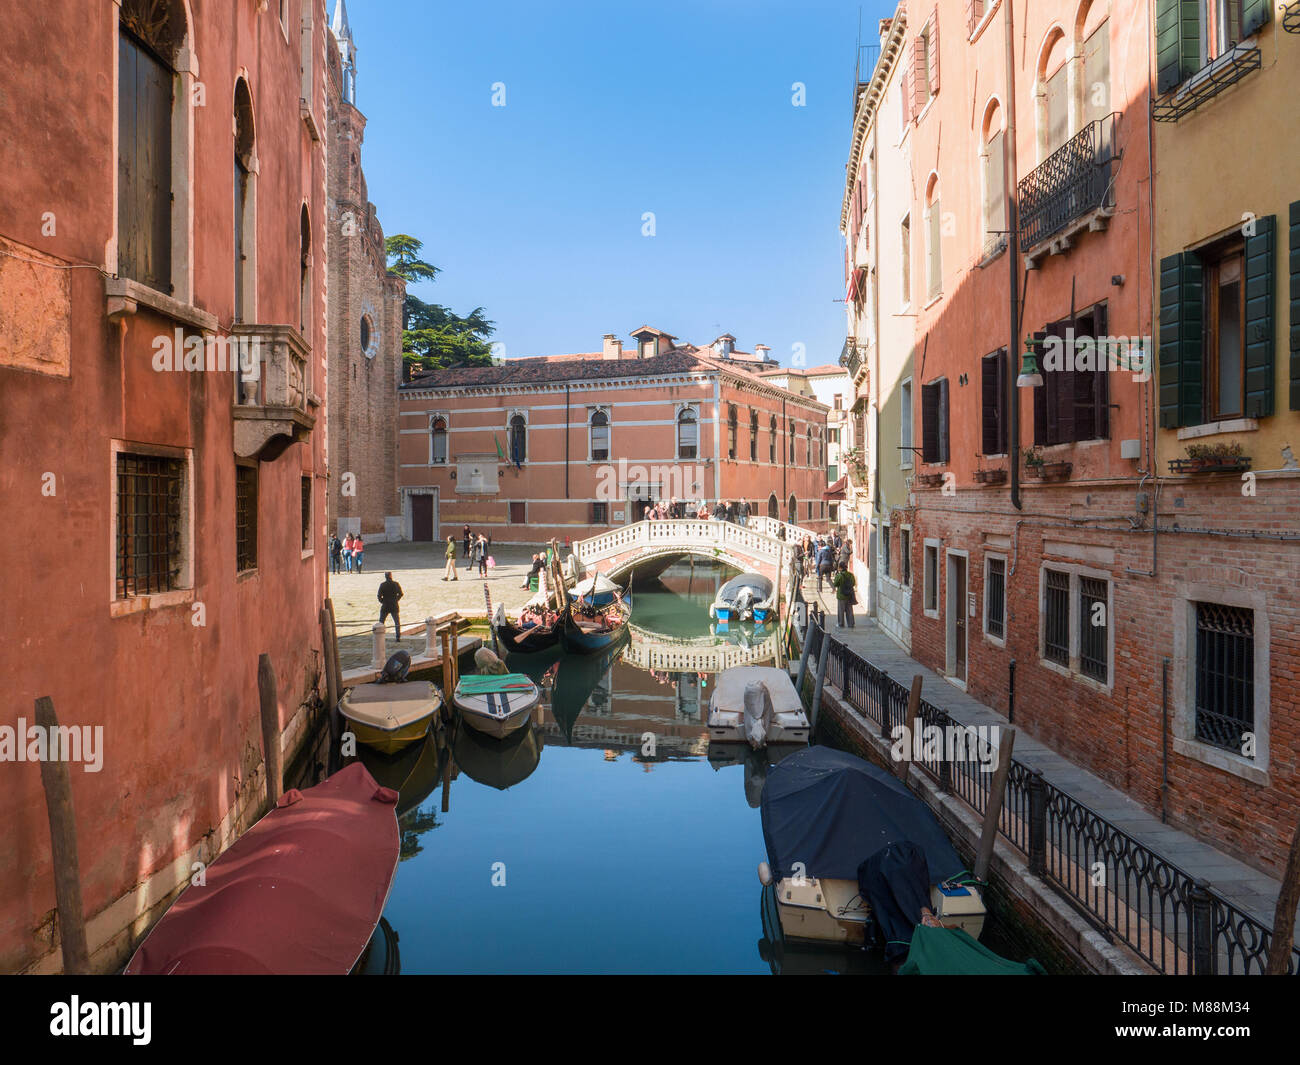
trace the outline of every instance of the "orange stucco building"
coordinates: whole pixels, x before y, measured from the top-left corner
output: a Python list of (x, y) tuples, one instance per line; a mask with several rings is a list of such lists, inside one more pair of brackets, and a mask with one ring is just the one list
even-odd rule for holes
[(511, 359), (495, 366), (432, 371), (400, 387), (399, 485), (405, 538), (420, 540), (458, 538), (465, 523), (501, 542), (541, 543), (549, 539), (578, 540), (639, 519), (649, 505), (674, 498), (695, 504), (747, 500), (754, 514), (774, 516), (817, 529), (825, 528), (827, 405), (767, 383), (754, 371), (772, 368), (760, 344), (757, 354), (738, 351), (730, 334), (701, 349), (658, 330), (643, 326), (627, 348), (611, 333), (598, 353)]

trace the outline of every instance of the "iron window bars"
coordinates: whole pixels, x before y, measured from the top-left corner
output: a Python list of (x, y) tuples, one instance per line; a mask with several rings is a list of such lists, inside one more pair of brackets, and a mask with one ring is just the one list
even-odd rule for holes
[(1069, 615), (1070, 581), (1068, 573), (1046, 570), (1045, 575), (1043, 614), (1044, 618), (1044, 656), (1047, 660), (1069, 668)]
[(1005, 632), (1005, 560), (991, 557), (988, 561), (988, 577), (986, 627), (986, 634), (1003, 640)]
[(1202, 742), (1241, 753), (1244, 733), (1254, 731), (1254, 635), (1252, 610), (1211, 603), (1196, 602), (1196, 654), (1195, 737)]
[(1119, 113), (1114, 113), (1090, 122), (1019, 182), (1020, 222), (1019, 233), (1021, 251), (1025, 252), (1063, 230), (1073, 221), (1098, 208), (1114, 206), (1112, 174), (1114, 162), (1119, 158), (1115, 148)]
[(257, 477), (257, 467), (240, 465), (235, 467), (236, 479), (236, 572), (255, 569), (257, 565), (257, 520), (258, 500)]
[(117, 503), (116, 595), (119, 599), (173, 590), (181, 569), (181, 507), (184, 479), (184, 463), (178, 459), (120, 452), (117, 456)]
[(1108, 648), (1108, 606), (1107, 581), (1080, 576), (1079, 583), (1080, 668), (1083, 675), (1104, 684), (1109, 677)]

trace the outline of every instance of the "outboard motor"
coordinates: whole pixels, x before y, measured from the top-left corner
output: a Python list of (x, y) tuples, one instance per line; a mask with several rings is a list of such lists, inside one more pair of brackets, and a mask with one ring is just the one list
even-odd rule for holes
[(755, 682), (746, 685), (743, 699), (744, 719), (743, 724), (744, 734), (751, 747), (756, 750), (766, 746), (767, 738), (772, 726), (774, 709), (770, 693), (764, 684)]
[(411, 656), (407, 650), (398, 650), (386, 662), (378, 678), (376, 683), (404, 683), (411, 666)]
[(753, 616), (754, 591), (750, 588), (746, 587), (740, 590), (735, 597), (732, 608), (736, 620), (747, 620)]

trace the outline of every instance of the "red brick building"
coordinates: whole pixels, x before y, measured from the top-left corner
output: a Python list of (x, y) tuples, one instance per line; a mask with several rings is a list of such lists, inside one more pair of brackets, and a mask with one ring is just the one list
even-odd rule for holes
[(701, 349), (644, 326), (631, 334), (635, 344), (626, 349), (614, 335), (605, 335), (602, 352), (507, 360), (498, 366), (431, 371), (401, 386), (400, 486), (405, 537), (420, 540), (459, 538), (464, 523), (491, 534), (494, 541), (531, 543), (584, 538), (639, 519), (649, 505), (675, 497), (693, 502), (748, 501), (753, 512), (825, 529), (827, 405), (767, 383), (752, 371), (771, 365), (768, 359), (737, 352), (729, 335)]
[[(286, 765), (318, 700), (321, 653), (318, 613), (325, 589), (325, 302), (324, 0), (281, 5), (51, 1), (10, 11), (5, 42), (14, 55), (42, 57), (39, 67), (10, 62), (0, 105), (7, 155), (0, 215), (0, 480), (12, 553), (0, 610), (0, 671), (7, 681), (0, 730), (33, 725), (33, 700), (50, 695), (63, 726), (102, 726), (101, 765), (71, 765), (82, 887), (93, 967), (115, 969), (200, 860), (209, 861), (259, 813), (266, 793), (257, 694), (258, 655), (269, 652), (276, 671)], [(1, 764), (5, 845), (0, 850), (0, 970), (51, 970), (60, 966), (48, 826), (39, 765), (14, 761), (12, 746)]]

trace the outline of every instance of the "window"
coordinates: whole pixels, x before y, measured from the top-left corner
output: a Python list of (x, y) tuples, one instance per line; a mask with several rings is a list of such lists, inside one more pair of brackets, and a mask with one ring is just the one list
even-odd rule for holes
[(984, 14), (985, 5), (983, 0), (967, 0), (966, 10), (967, 22), (967, 29), (968, 37), (972, 34), (982, 19)]
[(911, 236), (910, 215), (904, 217), (901, 224), (900, 263), (899, 273), (901, 290), (901, 302), (903, 306), (909, 305), (911, 300), (910, 256), (911, 248)]
[(509, 505), (509, 522), (512, 524), (526, 524), (526, 501), (511, 501)]
[(944, 377), (922, 387), (922, 461), (929, 464), (946, 464), (949, 460), (948, 399), (948, 384)]
[(811, 521), (814, 516), (814, 502), (810, 499), (807, 503), (807, 518)]
[(182, 567), (182, 511), (185, 495), (185, 463), (179, 459), (119, 452), (116, 458), (117, 517), (116, 528), (116, 597), (121, 599), (177, 589)]
[(605, 502), (593, 502), (589, 504), (589, 524), (596, 525), (604, 525), (608, 524), (608, 504)]
[(527, 423), (523, 414), (514, 414), (509, 422), (510, 460), (516, 467), (521, 467), (527, 458)]
[(610, 450), (610, 434), (608, 414), (603, 410), (597, 410), (592, 413), (589, 424), (590, 444), (590, 461), (608, 461)]
[(687, 407), (681, 410), (677, 417), (677, 458), (682, 459), (692, 459), (697, 457), (698, 443), (698, 415), (695, 409)]
[(728, 458), (732, 460), (736, 459), (737, 455), (737, 446), (738, 416), (736, 407), (734, 405), (728, 405), (728, 418), (727, 422), (728, 430)]
[(300, 478), (300, 499), (302, 526), (302, 549), (306, 551), (312, 549), (311, 524), (311, 489), (312, 481), (310, 475), (305, 475)]
[(788, 499), (787, 513), (788, 515), (788, 522), (792, 524), (796, 523), (798, 514), (797, 507), (797, 501), (795, 495), (791, 494)]
[(938, 542), (925, 542), (923, 558), (923, 611), (932, 616), (937, 616), (938, 610), (938, 570), (939, 548)]
[(813, 430), (810, 426), (806, 431), (806, 446), (805, 455), (806, 465), (811, 467), (817, 465), (815, 459)]
[(1039, 162), (1044, 160), (1065, 144), (1070, 135), (1069, 80), (1067, 57), (1069, 45), (1063, 33), (1058, 29), (1043, 50), (1039, 71), (1038, 128)]
[(361, 316), (359, 328), (359, 337), (362, 353), (368, 358), (373, 358), (377, 351), (377, 343), (372, 318), (368, 313)]
[(913, 108), (918, 115), (933, 96), (937, 94), (939, 86), (939, 52), (937, 6), (934, 13), (914, 42), (912, 78)]
[(1254, 612), (1248, 609), (1198, 601), (1195, 605), (1196, 617), (1195, 673), (1195, 735), (1198, 740), (1241, 753), (1244, 734), (1255, 730), (1254, 699)]
[(1244, 349), (1245, 287), (1243, 283), (1244, 256), (1242, 242), (1234, 241), (1203, 257), (1203, 280), (1205, 300), (1204, 350), (1205, 354), (1204, 381), (1207, 387), (1206, 407), (1210, 420), (1238, 417), (1244, 413), (1245, 374)]
[(942, 213), (937, 177), (932, 177), (927, 197), (926, 219), (927, 225), (927, 243), (926, 250), (928, 293), (928, 299), (934, 299), (942, 293), (942, 261), (941, 257)]
[(775, 466), (777, 460), (778, 432), (777, 419), (773, 415), (770, 420), (769, 462)]
[(310, 219), (307, 207), (304, 203), (301, 211), (300, 226), (300, 318), (299, 331), (309, 343), (311, 338), (308, 325), (311, 314), (311, 254)]
[(1008, 364), (1007, 351), (1005, 348), (985, 356), (981, 361), (982, 419), (982, 453), (987, 456), (1008, 454), (1008, 420), (1006, 416), (1008, 383)]
[(448, 449), (447, 420), (442, 417), (435, 417), (431, 420), (430, 429), (430, 464), (446, 464), (448, 460)]
[(1068, 668), (1070, 655), (1069, 642), (1069, 618), (1070, 578), (1068, 573), (1046, 569), (1044, 582), (1043, 621), (1044, 628), (1043, 643), (1043, 657), (1049, 661)]
[(1105, 684), (1109, 677), (1108, 645), (1108, 613), (1109, 609), (1107, 582), (1093, 578), (1079, 576), (1078, 612), (1080, 639), (1080, 671), (1086, 676)]
[(833, 410), (842, 410), (842, 394), (833, 394)]
[(1000, 640), (1005, 640), (1006, 602), (1006, 562), (1005, 558), (989, 556), (986, 560), (985, 607), (985, 634)]
[(912, 382), (909, 378), (900, 385), (900, 468), (910, 470), (913, 466), (913, 427)]
[(237, 573), (257, 569), (258, 495), (258, 471), (255, 465), (237, 465), (235, 469), (236, 480), (235, 513), (236, 535), (236, 565)]
[(882, 525), (880, 529), (880, 563), (882, 576), (891, 577), (891, 558), (890, 527)]
[(758, 415), (757, 411), (751, 411), (750, 422), (750, 440), (749, 455), (751, 463), (757, 461), (758, 445)]
[[(796, 429), (794, 419), (790, 419), (788, 427), (789, 456), (788, 461), (789, 465), (796, 465)], [(792, 516), (791, 521), (795, 520)]]
[[(1073, 319), (1052, 323), (1045, 332), (1045, 356), (1042, 362), (1044, 385), (1034, 389), (1034, 443), (1040, 446), (1109, 437), (1108, 380), (1108, 354), (1097, 341), (1106, 335), (1107, 306), (1103, 301)], [(1066, 341), (1072, 328), (1075, 340), (1075, 351), (1068, 351)]]
[(234, 291), (235, 295), (234, 318), (239, 322), (255, 320), (255, 278), (254, 274), (256, 231), (256, 176), (251, 170), (255, 149), (252, 102), (247, 82), (242, 77), (236, 81), (234, 107), (235, 142), (234, 151)]
[(122, 6), (119, 40), (118, 185), (118, 274), (164, 292), (172, 292), (171, 259), (172, 250), (171, 213), (173, 70), (164, 56), (173, 55), (174, 39), (170, 12), (141, 0), (126, 0)]
[(900, 563), (901, 583), (906, 586), (911, 586), (911, 566), (910, 555), (911, 533), (910, 529), (904, 527), (900, 532)]
[(996, 101), (990, 104), (986, 113), (983, 141), (980, 158), (982, 181), (982, 218), (984, 237), (984, 252), (986, 256), (994, 254), (1002, 243), (1008, 231), (1006, 208), (1005, 165), (1005, 148), (1000, 109)]
[(1083, 42), (1083, 80), (1082, 85), (1084, 122), (1091, 122), (1104, 118), (1111, 113), (1109, 53), (1110, 30), (1109, 21), (1105, 19)]

